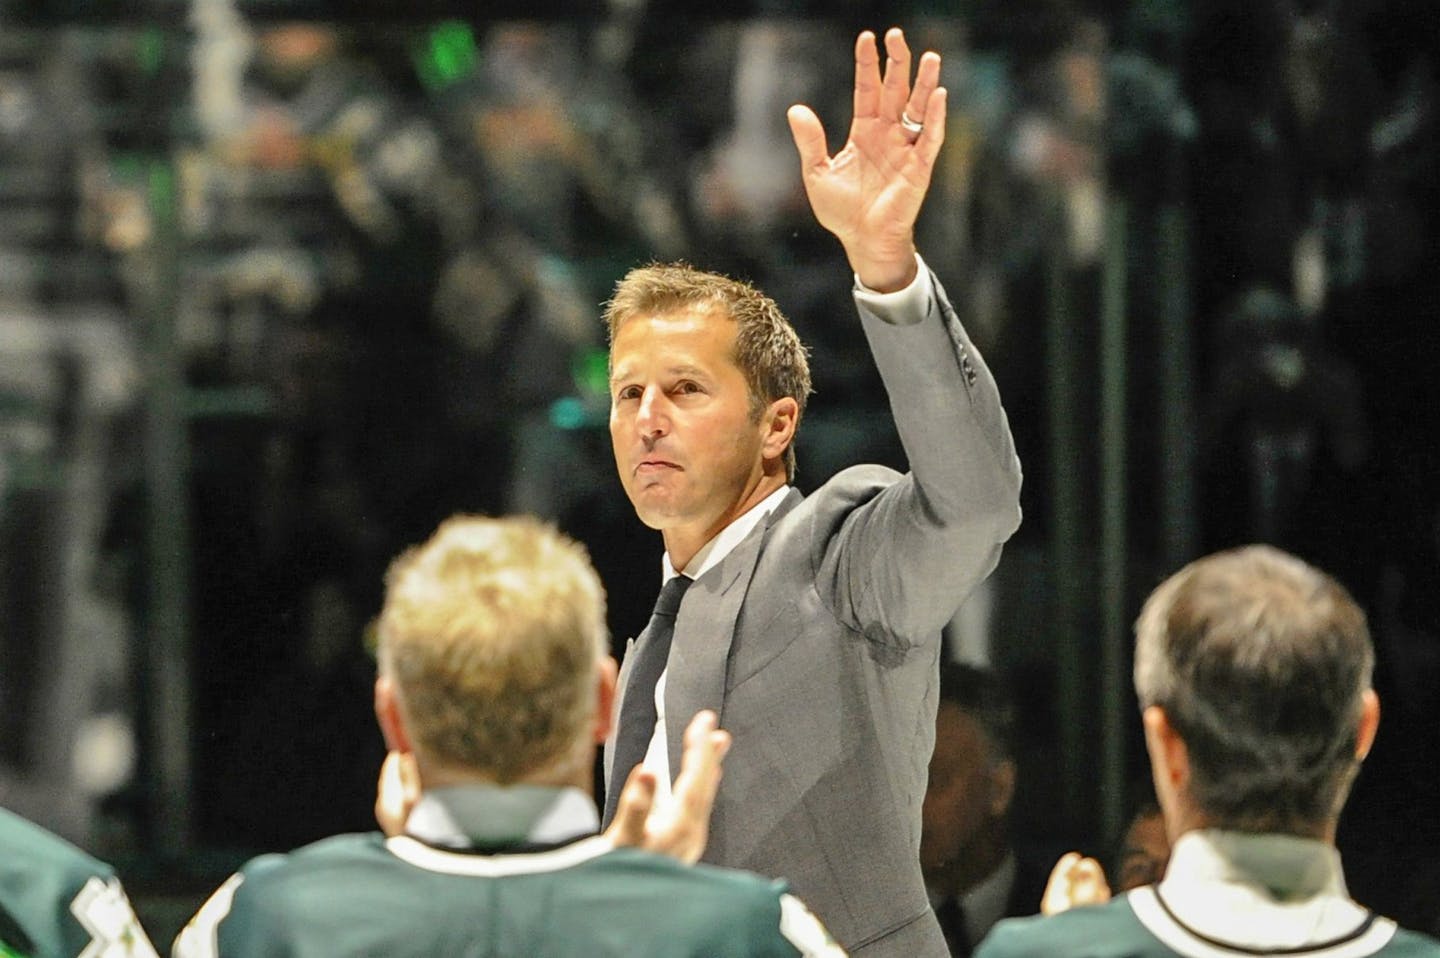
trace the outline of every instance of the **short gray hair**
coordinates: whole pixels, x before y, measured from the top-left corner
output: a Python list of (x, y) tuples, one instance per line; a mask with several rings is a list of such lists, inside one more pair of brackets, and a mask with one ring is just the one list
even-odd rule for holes
[(1364, 613), (1338, 581), (1295, 557), (1269, 546), (1247, 546), (1196, 560), (1162, 583), (1149, 597), (1136, 623), (1135, 688), (1142, 709), (1158, 704), (1186, 745), (1191, 769), (1189, 797), (1218, 826), (1247, 831), (1304, 832), (1337, 816), (1357, 766), (1355, 747), (1365, 691), (1370, 687), (1374, 656)]

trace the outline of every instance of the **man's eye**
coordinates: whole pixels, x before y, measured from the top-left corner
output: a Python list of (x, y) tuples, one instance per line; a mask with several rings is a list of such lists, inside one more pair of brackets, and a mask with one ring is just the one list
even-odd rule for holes
[(684, 381), (678, 384), (676, 391), (680, 393), (697, 393), (701, 391), (699, 385), (690, 381)]
[(638, 387), (632, 386), (628, 386), (619, 390), (616, 394), (617, 400), (625, 400), (638, 398), (640, 391)]

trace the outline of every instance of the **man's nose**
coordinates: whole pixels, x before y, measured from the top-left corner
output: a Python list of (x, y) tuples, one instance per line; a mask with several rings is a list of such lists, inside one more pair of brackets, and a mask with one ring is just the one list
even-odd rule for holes
[(637, 411), (636, 424), (641, 435), (647, 438), (657, 437), (664, 434), (668, 429), (668, 415), (666, 410), (663, 392), (656, 387), (647, 387), (641, 397)]

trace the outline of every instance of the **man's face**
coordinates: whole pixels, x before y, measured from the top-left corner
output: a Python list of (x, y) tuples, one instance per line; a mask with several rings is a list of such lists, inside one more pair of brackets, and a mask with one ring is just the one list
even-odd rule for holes
[(710, 309), (689, 307), (663, 314), (635, 316), (620, 327), (611, 347), (611, 436), (619, 477), (640, 519), (652, 528), (703, 534), (702, 542), (734, 518), (737, 506), (754, 490), (762, 475), (762, 441), (767, 424), (753, 417), (746, 379), (733, 358), (737, 326), (731, 319)]
[(998, 783), (994, 764), (990, 761), (988, 745), (979, 723), (953, 703), (941, 702), (937, 715), (936, 741), (929, 768), (929, 783), (923, 805), (923, 828), (920, 854), (922, 866), (929, 874), (966, 855), (976, 843), (993, 829), (1003, 828), (1009, 799)]

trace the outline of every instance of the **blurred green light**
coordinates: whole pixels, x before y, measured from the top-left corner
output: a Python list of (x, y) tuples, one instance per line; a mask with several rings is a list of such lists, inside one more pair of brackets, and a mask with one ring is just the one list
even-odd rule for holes
[(581, 350), (572, 361), (572, 379), (576, 388), (585, 396), (609, 396), (609, 358), (606, 350), (595, 346)]
[(453, 20), (439, 23), (428, 33), (421, 52), (416, 58), (416, 68), (424, 84), (434, 91), (451, 85), (472, 73), (479, 58), (478, 50), (472, 29), (468, 23)]
[(576, 397), (564, 397), (555, 401), (550, 408), (550, 419), (553, 426), (565, 430), (573, 430), (582, 428), (586, 423), (586, 414), (584, 404)]

